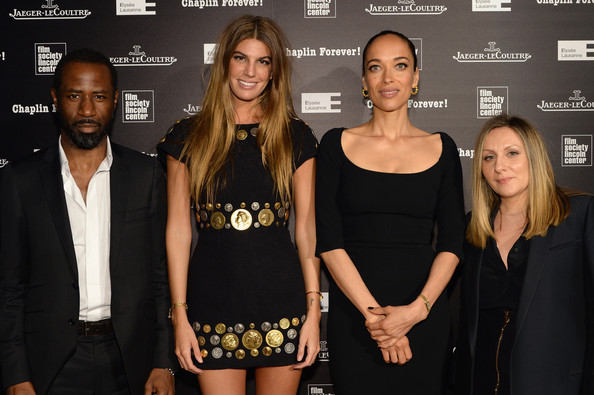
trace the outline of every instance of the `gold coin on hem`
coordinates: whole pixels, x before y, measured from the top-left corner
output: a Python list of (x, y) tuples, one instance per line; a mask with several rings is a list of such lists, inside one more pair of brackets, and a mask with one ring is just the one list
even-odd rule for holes
[(220, 212), (217, 211), (212, 214), (210, 219), (210, 223), (213, 228), (219, 230), (223, 228), (226, 220), (224, 215)]
[(242, 141), (246, 139), (248, 135), (248, 132), (242, 129), (240, 129), (236, 134), (237, 139)]
[(265, 208), (258, 213), (258, 221), (264, 226), (269, 226), (273, 223), (274, 219), (274, 215), (272, 211), (270, 209), (266, 208)]
[(281, 206), (281, 203), (280, 202), (276, 202), (274, 206), (274, 207), (277, 211)]
[(278, 330), (274, 329), (274, 330), (269, 331), (266, 336), (266, 342), (269, 346), (274, 347), (278, 347), (283, 343), (284, 339), (284, 337), (282, 333)]
[(254, 349), (250, 351), (251, 356), (256, 357), (259, 355), (259, 351), (256, 349)]
[(247, 229), (251, 226), (252, 222), (252, 215), (247, 210), (243, 209), (237, 209), (232, 213), (231, 218), (231, 225), (237, 230), (243, 231)]
[(207, 324), (203, 326), (203, 332), (208, 333), (210, 333), (211, 329), (211, 326)]
[(293, 321), (291, 322), (293, 326), (298, 326), (300, 322), (299, 318), (295, 317), (291, 320)]
[(205, 338), (202, 336), (198, 336), (197, 341), (198, 339), (199, 346), (204, 346), (206, 342)]
[(268, 357), (269, 356), (272, 354), (272, 348), (267, 346), (263, 348), (262, 353), (263, 355)]
[(290, 322), (287, 318), (283, 318), (279, 321), (279, 325), (281, 329), (285, 329), (289, 328), (290, 324)]
[(222, 323), (218, 323), (215, 327), (215, 331), (219, 334), (224, 334), (226, 331), (226, 325)]
[(221, 345), (224, 349), (228, 351), (232, 351), (234, 350), (238, 347), (239, 343), (239, 339), (236, 334), (230, 333), (226, 333), (228, 334), (223, 335), (221, 341)]
[(245, 357), (245, 351), (242, 349), (240, 349), (235, 352), (235, 357), (238, 359), (244, 359)]
[(212, 203), (207, 203), (206, 205), (206, 209), (209, 211), (211, 211), (213, 207)]
[(206, 349), (202, 349), (201, 352), (201, 356), (204, 358), (208, 356), (208, 351)]
[(262, 344), (263, 340), (262, 336), (257, 330), (251, 329), (247, 331), (246, 331), (242, 337), (242, 343), (245, 348), (250, 349), (250, 350), (259, 348)]

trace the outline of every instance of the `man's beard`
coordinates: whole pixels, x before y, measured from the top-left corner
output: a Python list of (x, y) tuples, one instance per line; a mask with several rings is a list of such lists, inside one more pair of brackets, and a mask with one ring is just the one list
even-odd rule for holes
[[(111, 118), (106, 124), (102, 125), (90, 119), (82, 119), (70, 125), (66, 120), (62, 119), (62, 129), (76, 147), (86, 150), (90, 150), (96, 147), (108, 132), (111, 128), (113, 121)], [(97, 131), (90, 133), (83, 133), (75, 130), (75, 126), (79, 124), (92, 124), (99, 125), (99, 129)]]

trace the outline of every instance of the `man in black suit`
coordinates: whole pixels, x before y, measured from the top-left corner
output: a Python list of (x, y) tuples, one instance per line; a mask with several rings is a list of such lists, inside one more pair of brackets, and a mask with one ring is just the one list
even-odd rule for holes
[(116, 72), (109, 60), (96, 51), (85, 49), (69, 53), (58, 64), (51, 94), (60, 117), (60, 138), (48, 148), (5, 168), (1, 174), (0, 229), (0, 360), (3, 384), (9, 394), (173, 394), (173, 370), (175, 358), (172, 352), (172, 332), (166, 316), (170, 301), (167, 280), (164, 234), (166, 211), (164, 174), (159, 164), (152, 158), (110, 142), (107, 134), (112, 124), (118, 97)]

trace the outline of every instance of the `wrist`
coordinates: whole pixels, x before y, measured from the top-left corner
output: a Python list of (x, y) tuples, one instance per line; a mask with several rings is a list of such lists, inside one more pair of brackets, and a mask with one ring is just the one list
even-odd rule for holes
[(179, 308), (183, 307), (184, 309), (184, 311), (188, 309), (188, 306), (186, 302), (176, 302), (172, 304), (168, 311), (168, 318), (171, 319), (172, 319), (172, 314), (174, 310), (180, 310)]
[(414, 309), (415, 315), (417, 318), (418, 322), (425, 320), (428, 316), (432, 306), (428, 299), (426, 303), (424, 297), (423, 299), (420, 295), (411, 303), (411, 307)]
[(319, 306), (310, 306), (306, 314), (306, 320), (310, 318), (310, 317), (319, 321), (321, 318), (321, 310)]

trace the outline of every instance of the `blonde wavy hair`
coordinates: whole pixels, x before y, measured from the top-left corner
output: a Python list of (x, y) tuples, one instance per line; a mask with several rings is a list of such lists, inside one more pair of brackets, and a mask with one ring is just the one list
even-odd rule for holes
[(234, 51), (241, 41), (248, 39), (257, 39), (266, 45), (271, 53), (272, 78), (258, 99), (257, 104), (262, 110), (263, 115), (257, 133), (257, 142), (262, 154), (262, 163), (270, 172), (277, 192), (283, 202), (291, 201), (291, 186), (294, 164), (291, 136), (289, 123), (296, 116), (293, 106), (290, 78), (291, 74), (291, 63), (286, 51), (289, 46), (286, 36), (276, 22), (266, 17), (246, 15), (231, 22), (224, 30), (218, 40), (214, 55), (214, 62), (200, 113), (196, 117), (184, 146), (181, 157), (185, 156), (190, 175), (190, 192), (196, 203), (205, 194), (208, 202), (214, 202), (218, 191), (225, 185), (225, 165), (230, 158), (235, 138), (235, 129), (233, 95), (229, 83), (229, 65)]
[(482, 154), (486, 137), (495, 128), (508, 127), (514, 130), (523, 143), (528, 160), (529, 168), (529, 179), (526, 204), (527, 226), (523, 236), (527, 239), (537, 236), (545, 236), (549, 227), (558, 225), (569, 215), (570, 207), (568, 194), (556, 184), (554, 174), (544, 141), (534, 126), (522, 118), (506, 114), (502, 114), (489, 119), (482, 128), (477, 138), (472, 167), (472, 200), (473, 204), (472, 215), (466, 234), (467, 241), (476, 247), (485, 248), (488, 237), (494, 238), (494, 232), (491, 222), (491, 213), (500, 205), (500, 198), (489, 185), (483, 175), (482, 170), (483, 158)]

